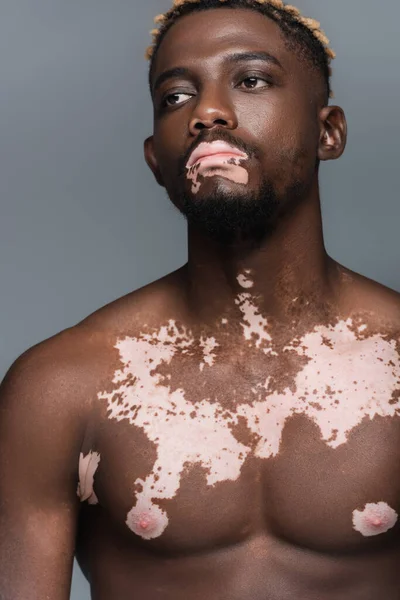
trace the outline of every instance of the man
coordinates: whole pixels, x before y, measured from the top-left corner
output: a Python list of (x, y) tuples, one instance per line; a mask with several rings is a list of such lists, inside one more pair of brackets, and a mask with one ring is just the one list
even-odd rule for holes
[(197, 2), (179, 1), (159, 22), (151, 53), (150, 82), (154, 108), (154, 133), (145, 143), (146, 160), (161, 185), (188, 220), (189, 260), (180, 270), (97, 311), (82, 322), (25, 352), (10, 369), (1, 387), (0, 458), (0, 596), (2, 600), (67, 600), (74, 552), (90, 582), (93, 600), (163, 599), (168, 600), (378, 600), (398, 600), (400, 592), (399, 468), (400, 450), (400, 299), (394, 292), (343, 267), (327, 255), (323, 242), (318, 180), (319, 162), (341, 157), (346, 143), (346, 123), (342, 109), (329, 103), (329, 61), (334, 56), (318, 24), (278, 1), (211, 0)]

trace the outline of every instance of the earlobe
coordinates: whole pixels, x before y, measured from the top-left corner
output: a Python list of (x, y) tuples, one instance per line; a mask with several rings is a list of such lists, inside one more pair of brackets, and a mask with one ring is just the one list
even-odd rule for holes
[(151, 170), (157, 182), (160, 186), (164, 187), (164, 185), (158, 165), (154, 150), (154, 140), (152, 135), (145, 140), (144, 145), (144, 156), (147, 164)]
[(345, 149), (347, 140), (347, 125), (345, 116), (343, 110), (337, 106), (325, 106), (320, 113), (320, 136), (318, 152), (319, 159), (323, 161), (338, 159), (343, 153)]

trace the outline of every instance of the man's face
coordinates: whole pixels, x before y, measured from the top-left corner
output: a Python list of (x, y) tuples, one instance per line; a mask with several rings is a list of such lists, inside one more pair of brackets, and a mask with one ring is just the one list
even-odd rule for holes
[[(152, 81), (154, 106), (154, 134), (146, 143), (146, 159), (159, 181), (166, 189), (172, 201), (187, 217), (189, 222), (222, 241), (230, 241), (242, 237), (263, 237), (273, 228), (277, 218), (306, 196), (316, 177), (320, 131), (319, 112), (323, 106), (323, 78), (287, 47), (277, 24), (253, 10), (220, 8), (207, 10), (182, 17), (166, 34), (157, 57)], [(192, 152), (203, 142), (214, 142), (220, 139), (242, 152), (242, 156), (221, 162), (199, 163), (190, 169)]]

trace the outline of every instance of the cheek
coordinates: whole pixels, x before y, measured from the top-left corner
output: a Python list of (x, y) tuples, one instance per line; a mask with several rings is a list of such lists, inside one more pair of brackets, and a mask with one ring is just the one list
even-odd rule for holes
[(275, 102), (265, 101), (251, 112), (243, 115), (242, 125), (254, 139), (255, 143), (262, 153), (261, 162), (266, 171), (274, 174), (276, 185), (285, 184), (294, 180), (306, 180), (314, 172), (317, 157), (318, 137), (317, 120), (311, 118), (310, 114), (300, 107), (296, 108), (296, 103)]
[(275, 96), (258, 96), (251, 102), (241, 103), (237, 108), (240, 128), (246, 129), (266, 155), (284, 154), (293, 153), (297, 151), (315, 151), (315, 139), (318, 139), (317, 120), (310, 112), (310, 108), (299, 102), (292, 95), (284, 99)]
[(166, 187), (168, 188), (176, 179), (177, 174), (178, 162), (184, 154), (185, 150), (185, 143), (184, 136), (180, 135), (179, 131), (175, 129), (175, 133), (172, 133), (169, 127), (163, 125), (162, 127), (157, 127), (154, 132), (154, 148), (159, 170), (161, 174)]

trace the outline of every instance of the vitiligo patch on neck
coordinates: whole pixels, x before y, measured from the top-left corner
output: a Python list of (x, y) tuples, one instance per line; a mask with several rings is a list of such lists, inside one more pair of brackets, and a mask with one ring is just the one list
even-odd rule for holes
[[(173, 388), (159, 370), (172, 368), (171, 363), (186, 355), (203, 356), (199, 363), (200, 376), (213, 377), (213, 369), (218, 363), (220, 350), (226, 340), (219, 339), (225, 326), (212, 337), (204, 336), (198, 337), (172, 320), (157, 330), (119, 339), (116, 345), (123, 366), (115, 372), (112, 392), (100, 392), (97, 398), (107, 403), (109, 419), (128, 422), (142, 430), (157, 450), (157, 457), (150, 474), (135, 481), (136, 497), (126, 519), (127, 526), (144, 540), (161, 536), (168, 525), (168, 514), (156, 504), (160, 500), (174, 498), (179, 488), (183, 470), (199, 463), (206, 472), (207, 485), (213, 486), (219, 482), (237, 480), (248, 456), (266, 459), (278, 455), (285, 422), (295, 415), (304, 415), (318, 426), (322, 440), (333, 450), (346, 443), (351, 432), (365, 419), (373, 419), (377, 416), (392, 417), (399, 414), (400, 360), (394, 343), (379, 335), (361, 336), (352, 320), (338, 320), (335, 325), (320, 325), (282, 347), (276, 344), (268, 330), (268, 321), (261, 313), (252, 295), (245, 291), (237, 297), (236, 304), (242, 315), (243, 344), (264, 356), (264, 360), (283, 360), (288, 353), (299, 358), (299, 368), (285, 388), (277, 390), (267, 373), (252, 387), (245, 402), (237, 402), (234, 409), (228, 409), (221, 394), (228, 394), (230, 390), (221, 390), (212, 398), (206, 395), (200, 399), (189, 398), (184, 384)], [(235, 426), (244, 419), (257, 442), (251, 446), (238, 441), (234, 434)], [(367, 529), (365, 513), (354, 512), (354, 526), (365, 536)], [(385, 524), (392, 523), (394, 517), (386, 510)], [(242, 287), (249, 287), (242, 278)]]
[(247, 276), (247, 272), (246, 274), (240, 274), (237, 278), (237, 280), (240, 286), (244, 288), (251, 288), (254, 286), (254, 282)]

